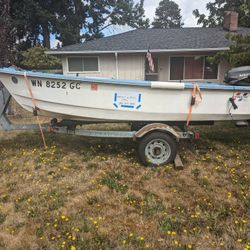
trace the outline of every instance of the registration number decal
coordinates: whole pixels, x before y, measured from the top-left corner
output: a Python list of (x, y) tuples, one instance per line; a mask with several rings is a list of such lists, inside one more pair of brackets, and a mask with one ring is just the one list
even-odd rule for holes
[(44, 86), (48, 88), (55, 89), (68, 89), (68, 88), (73, 90), (74, 89), (80, 90), (81, 88), (81, 84), (78, 82), (70, 82), (68, 83), (64, 81), (59, 81), (49, 80), (45, 81), (32, 79), (31, 82), (32, 86), (35, 87), (42, 87)]

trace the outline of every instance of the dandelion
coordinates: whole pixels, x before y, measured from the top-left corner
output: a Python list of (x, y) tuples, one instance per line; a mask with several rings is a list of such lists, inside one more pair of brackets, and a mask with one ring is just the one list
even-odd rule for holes
[(70, 250), (76, 250), (76, 247), (72, 245), (70, 248)]
[(188, 248), (191, 249), (192, 249), (192, 245), (190, 244), (188, 244)]
[(139, 241), (144, 241), (144, 237), (141, 236), (139, 239), (141, 240)]
[(133, 233), (131, 233), (130, 232), (129, 237), (133, 237)]
[(62, 215), (61, 218), (62, 219), (64, 220), (66, 217), (67, 216)]

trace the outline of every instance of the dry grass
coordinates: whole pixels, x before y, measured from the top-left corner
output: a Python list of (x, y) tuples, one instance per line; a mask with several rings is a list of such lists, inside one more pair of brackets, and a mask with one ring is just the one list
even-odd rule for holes
[(1, 157), (0, 174), (0, 249), (150, 249), (250, 249), (250, 232), (249, 228), (250, 210), (250, 171), (250, 139), (249, 128), (239, 129), (223, 124), (198, 128), (203, 136), (200, 141), (184, 142), (180, 145), (181, 154), (184, 159), (185, 169), (181, 171), (174, 170), (171, 165), (157, 168), (146, 168), (138, 163), (134, 142), (127, 140), (106, 140), (47, 134), (48, 149), (42, 148), (42, 142), (39, 133), (23, 132), (0, 133), (0, 153)]

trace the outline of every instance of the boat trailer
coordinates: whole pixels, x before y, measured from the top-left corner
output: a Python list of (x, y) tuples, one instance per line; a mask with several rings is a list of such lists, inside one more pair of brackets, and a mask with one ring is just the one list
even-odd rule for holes
[[(177, 168), (182, 168), (183, 165), (177, 151), (178, 146), (177, 146), (179, 139), (190, 139), (198, 137), (195, 133), (181, 128), (177, 124), (177, 127), (163, 123), (153, 122), (145, 124), (146, 123), (132, 123), (131, 130), (133, 131), (113, 131), (109, 130), (105, 131), (83, 129), (78, 127), (82, 125), (91, 124), (80, 121), (63, 120), (59, 122), (55, 119), (51, 119), (51, 123), (41, 124), (41, 130), (53, 133), (84, 136), (87, 137), (110, 138), (129, 138), (138, 142), (138, 152), (141, 162), (145, 165), (157, 166), (174, 162)], [(4, 131), (27, 130), (39, 130), (39, 124), (13, 124), (8, 118), (6, 112), (11, 99), (11, 95), (5, 87), (0, 83), (0, 130)]]

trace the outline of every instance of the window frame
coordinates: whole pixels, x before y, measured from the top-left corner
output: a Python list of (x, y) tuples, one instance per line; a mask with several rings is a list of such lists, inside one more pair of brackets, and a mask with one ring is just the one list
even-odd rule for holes
[[(73, 56), (67, 56), (66, 59), (66, 65), (67, 73), (70, 74), (85, 73), (83, 74), (88, 73), (88, 74), (95, 73), (100, 73), (100, 57), (98, 56), (77, 56), (71, 55)], [(69, 71), (69, 58), (81, 58), (83, 61), (83, 71)], [(98, 64), (98, 70), (96, 71), (84, 71), (84, 58), (97, 58)]]
[[(169, 56), (169, 60), (168, 75), (168, 80), (171, 81), (217, 81), (219, 80), (220, 70), (220, 64), (218, 64), (217, 74), (217, 78), (213, 79), (206, 79), (204, 78), (205, 74), (205, 63), (206, 57), (208, 57), (211, 55), (206, 55), (202, 54), (204, 55), (173, 55)], [(185, 58), (189, 58), (187, 57), (203, 57), (203, 78), (201, 79), (185, 79), (185, 70), (186, 66), (185, 62)], [(174, 57), (180, 57), (184, 58), (183, 76), (183, 80), (172, 80), (170, 79), (171, 73), (171, 58)]]

